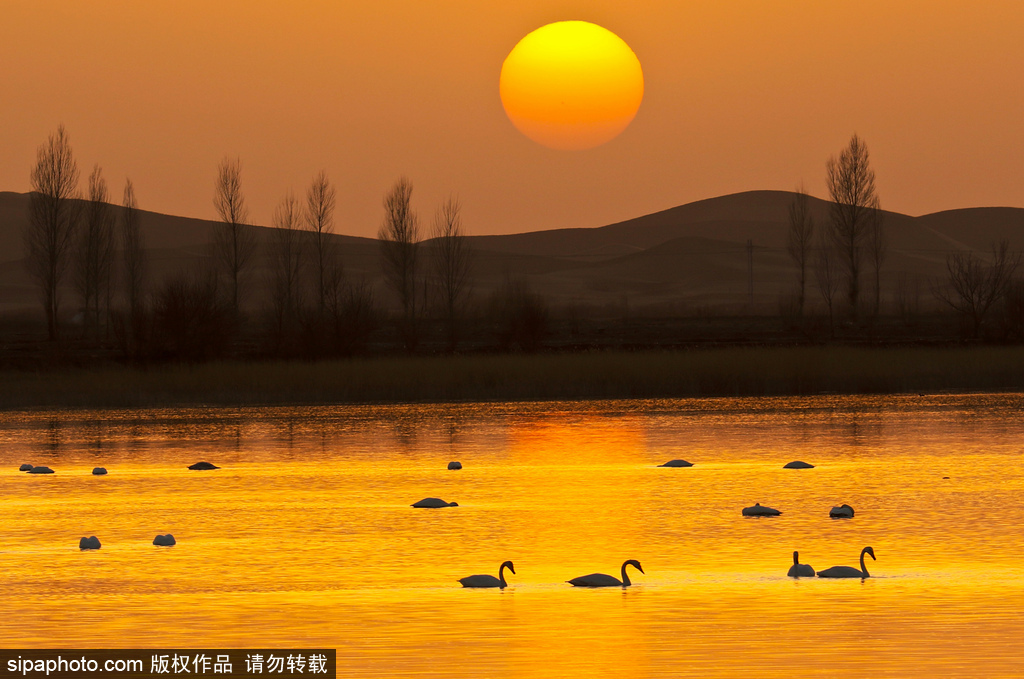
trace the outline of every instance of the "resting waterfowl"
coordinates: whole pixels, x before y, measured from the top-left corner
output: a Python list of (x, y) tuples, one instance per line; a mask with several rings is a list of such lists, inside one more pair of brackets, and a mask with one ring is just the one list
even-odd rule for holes
[(461, 470), (462, 466), (461, 462), (457, 461), (452, 461), (448, 463), (447, 468), (449, 470)]
[(209, 462), (201, 461), (187, 467), (190, 470), (214, 470), (219, 469), (219, 467)]
[(657, 465), (660, 467), (691, 467), (694, 465), (686, 460), (680, 459), (673, 459), (661, 465)]
[(866, 567), (864, 558), (865, 554), (870, 555), (873, 560), (876, 560), (872, 547), (868, 546), (862, 549), (860, 556), (860, 570), (847, 566), (834, 566), (817, 573), (817, 577), (826, 578), (868, 578), (870, 575)]
[(20, 464), (19, 471), (26, 472), (32, 470), (34, 467), (34, 465), (26, 463), (21, 465)]
[(814, 465), (802, 461), (797, 460), (788, 463), (784, 465), (784, 468), (789, 469), (805, 469), (814, 468)]
[(47, 466), (36, 466), (26, 472), (29, 474), (53, 474), (56, 472)]
[(101, 544), (99, 540), (96, 536), (91, 536), (89, 537), (81, 537), (79, 546), (80, 550), (97, 550), (101, 548)]
[(844, 504), (840, 506), (835, 506), (830, 509), (829, 516), (832, 518), (854, 518), (854, 510), (849, 504)]
[(105, 467), (95, 467), (92, 471), (92, 475), (105, 475), (108, 473)]
[(799, 561), (798, 551), (793, 551), (793, 564), (787, 573), (788, 577), (815, 577), (815, 571), (809, 564), (800, 564)]
[(633, 566), (642, 573), (644, 572), (639, 561), (630, 559), (624, 562), (621, 568), (621, 580), (617, 579), (612, 576), (601, 573), (595, 573), (571, 579), (568, 582), (574, 586), (581, 587), (596, 587), (619, 586), (626, 587), (632, 584), (626, 571), (626, 566)]
[(504, 588), (508, 585), (503, 574), (505, 568), (508, 568), (514, 575), (515, 573), (513, 562), (509, 560), (502, 563), (499, 568), (499, 575), (497, 578), (488, 574), (471, 575), (460, 579), (459, 580), (463, 587), (474, 588), (491, 588), (495, 587)]
[(781, 511), (766, 506), (762, 506), (758, 503), (755, 503), (755, 505), (751, 507), (747, 507), (742, 510), (742, 516), (776, 516), (781, 515)]
[(174, 546), (176, 543), (176, 541), (172, 534), (165, 534), (167, 535), (158, 534), (154, 539), (152, 543), (154, 546)]
[(455, 502), (447, 502), (439, 498), (428, 497), (430, 498), (425, 498), (411, 505), (412, 507), (419, 508), (431, 508), (454, 507), (459, 505)]

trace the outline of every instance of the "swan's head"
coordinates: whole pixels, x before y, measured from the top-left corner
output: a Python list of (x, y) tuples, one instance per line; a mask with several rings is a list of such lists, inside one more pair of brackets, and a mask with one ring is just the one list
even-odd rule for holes
[(503, 562), (500, 567), (499, 569), (507, 567), (513, 574), (517, 574), (516, 573), (514, 569), (513, 562), (509, 560)]
[(798, 555), (798, 551), (794, 551), (793, 554), (793, 561), (794, 565), (798, 565), (799, 564)]
[(869, 546), (864, 548), (863, 553), (870, 555), (873, 560), (877, 560), (873, 551), (872, 547)]
[(635, 560), (629, 560), (625, 562), (624, 567), (627, 565), (631, 565), (633, 566), (642, 573), (646, 574), (645, 573), (639, 561)]

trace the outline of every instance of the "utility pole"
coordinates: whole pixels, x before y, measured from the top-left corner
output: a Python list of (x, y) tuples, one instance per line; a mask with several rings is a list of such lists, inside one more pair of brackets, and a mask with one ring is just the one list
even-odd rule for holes
[(748, 239), (746, 244), (748, 264), (748, 301), (752, 313), (754, 300), (753, 273), (753, 244), (752, 239)]

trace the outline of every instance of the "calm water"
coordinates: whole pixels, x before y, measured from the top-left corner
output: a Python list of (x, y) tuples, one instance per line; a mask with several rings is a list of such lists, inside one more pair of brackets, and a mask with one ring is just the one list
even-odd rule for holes
[[(4, 647), (335, 647), (343, 676), (378, 677), (1022, 677), (1024, 672), (1024, 395), (950, 396), (679, 400), (572, 403), (7, 413), (0, 415), (0, 602), (0, 638)], [(856, 563), (864, 545), (874, 546), (870, 580), (793, 580), (785, 577), (794, 548), (816, 569)], [(628, 558), (641, 560), (647, 575), (634, 573), (634, 588), (574, 589), (563, 581), (595, 570), (615, 574)], [(457, 578), (496, 571), (505, 558), (516, 562), (507, 590), (463, 590)], [(781, 518), (743, 518), (739, 510), (758, 501), (781, 510)], [(408, 505), (428, 495), (460, 502), (458, 507), (423, 511)], [(857, 509), (853, 520), (829, 520), (828, 508), (846, 502)], [(16, 472), (22, 462), (51, 465), (56, 475), (36, 476)], [(78, 537), (96, 534), (104, 544), (99, 552), (79, 552)], [(169, 531), (179, 540), (174, 548), (151, 547), (153, 535)], [(219, 471), (193, 472), (184, 468), (200, 459), (220, 464)], [(677, 456), (696, 463), (692, 469), (654, 466)], [(818, 465), (810, 470), (782, 470), (794, 458)], [(90, 476), (97, 464), (110, 469), (107, 477)], [(466, 465), (462, 471), (445, 470), (454, 458)]]

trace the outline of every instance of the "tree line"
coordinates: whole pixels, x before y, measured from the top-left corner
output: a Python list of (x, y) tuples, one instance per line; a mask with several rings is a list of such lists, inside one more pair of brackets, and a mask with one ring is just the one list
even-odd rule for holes
[[(826, 164), (826, 184), (830, 201), (828, 217), (820, 229), (816, 226), (808, 195), (801, 186), (795, 193), (788, 212), (787, 250), (797, 269), (796, 315), (803, 318), (807, 305), (807, 294), (812, 274), (828, 318), (830, 334), (835, 336), (836, 316), (842, 316), (854, 324), (865, 311), (877, 317), (881, 309), (881, 271), (888, 254), (888, 240), (867, 144), (855, 133), (839, 155), (830, 157)], [(991, 244), (991, 253), (988, 257), (961, 250), (946, 256), (946, 279), (932, 281), (930, 287), (935, 298), (965, 319), (969, 336), (979, 337), (989, 313), (1000, 304), (1018, 304), (1024, 311), (1024, 285), (1014, 277), (1021, 261), (1021, 252), (1011, 251), (1007, 239)], [(862, 292), (862, 276), (866, 267), (870, 267), (872, 297), (866, 306)]]
[[(41, 294), (49, 340), (61, 336), (61, 289), (70, 283), (78, 299), (78, 338), (100, 341), (114, 336), (129, 355), (140, 358), (157, 354), (203, 360), (219, 353), (226, 343), (238, 338), (248, 291), (263, 283), (272, 354), (317, 356), (353, 353), (363, 347), (383, 316), (368, 281), (347, 277), (334, 222), (337, 192), (324, 170), (315, 175), (301, 200), (288, 191), (273, 211), (272, 225), (261, 242), (260, 229), (251, 223), (243, 189), (241, 160), (226, 157), (217, 168), (213, 200), (219, 219), (212, 233), (207, 269), (183, 272), (156, 285), (152, 284), (133, 183), (126, 179), (120, 211), (113, 208), (101, 167), (95, 166), (88, 178), (88, 194), (79, 190), (80, 175), (65, 128), (61, 125), (38, 150), (31, 176), (30, 215), (24, 234), (27, 267)], [(384, 216), (378, 234), (383, 279), (401, 309), (395, 322), (402, 345), (412, 352), (418, 345), (423, 317), (428, 310), (442, 320), (447, 350), (456, 351), (461, 341), (461, 324), (470, 292), (473, 253), (467, 240), (460, 201), (452, 195), (437, 208), (426, 243), (411, 201), (413, 187), (410, 180), (402, 176), (383, 196)], [(254, 282), (251, 275), (261, 261), (265, 280)]]

